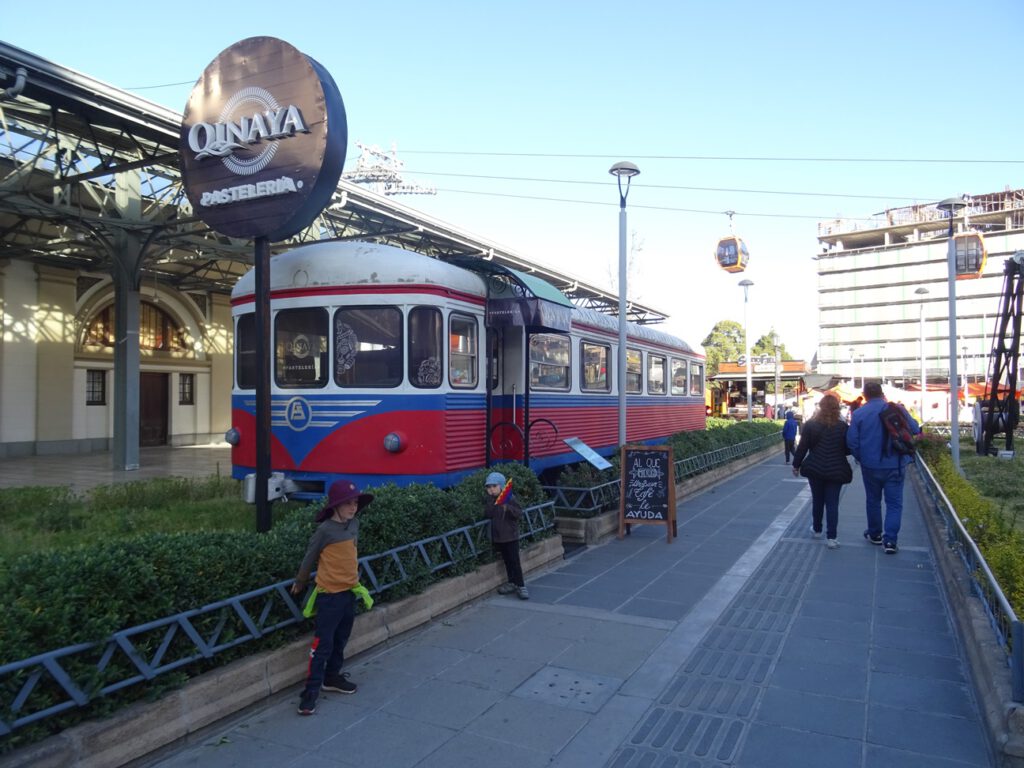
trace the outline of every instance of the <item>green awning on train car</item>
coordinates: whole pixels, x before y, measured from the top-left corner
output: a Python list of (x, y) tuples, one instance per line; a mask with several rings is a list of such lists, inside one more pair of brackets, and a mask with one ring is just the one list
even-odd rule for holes
[(534, 275), (485, 260), (475, 259), (459, 259), (452, 262), (483, 275), (487, 279), (488, 297), (486, 312), (486, 322), (489, 327), (525, 327), (529, 333), (555, 332), (569, 332), (571, 324), (571, 316), (574, 305), (563, 293), (550, 283)]

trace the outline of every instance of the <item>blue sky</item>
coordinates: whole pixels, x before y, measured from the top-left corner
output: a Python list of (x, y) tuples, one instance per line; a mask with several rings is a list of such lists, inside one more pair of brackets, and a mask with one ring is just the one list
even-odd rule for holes
[[(284, 39), (325, 66), (337, 81), (348, 111), (350, 147), (346, 168), (355, 164), (354, 141), (396, 148), (411, 181), (438, 187), (437, 196), (401, 196), (397, 200), (600, 286), (615, 287), (618, 267), (618, 195), (607, 169), (618, 160), (632, 160), (642, 169), (627, 198), (631, 253), (629, 295), (673, 316), (664, 328), (697, 346), (718, 319), (744, 320), (742, 277), (753, 279), (747, 315), (752, 339), (775, 328), (794, 356), (810, 358), (816, 347), (817, 223), (837, 216), (865, 218), (886, 208), (1024, 186), (1020, 139), (1024, 110), (1015, 88), (1024, 5), (1014, 0), (831, 3), (813, 2), (576, 1), (468, 2), (249, 2), (236, 7), (185, 0), (156, 13), (116, 0), (82, 11), (81, 2), (46, 3), (47, 24), (35, 23), (32, 13), (7, 21), (4, 41), (181, 111), (197, 78), (219, 51), (248, 36), (269, 35)], [(712, 260), (716, 241), (728, 231), (727, 209), (736, 211), (734, 227), (751, 248), (751, 268), (743, 275), (724, 274)]]

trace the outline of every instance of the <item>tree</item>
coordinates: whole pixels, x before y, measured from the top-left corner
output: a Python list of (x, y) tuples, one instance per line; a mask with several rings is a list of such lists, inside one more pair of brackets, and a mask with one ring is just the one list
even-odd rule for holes
[(736, 361), (744, 352), (744, 337), (742, 324), (731, 320), (719, 320), (702, 343), (706, 358), (706, 377), (717, 375), (721, 361)]
[[(757, 355), (774, 357), (778, 336), (773, 328), (769, 333), (762, 336), (752, 345), (751, 350), (752, 355)], [(781, 353), (781, 360), (785, 361), (794, 359), (786, 350), (784, 345), (779, 339), (778, 344), (778, 349)]]

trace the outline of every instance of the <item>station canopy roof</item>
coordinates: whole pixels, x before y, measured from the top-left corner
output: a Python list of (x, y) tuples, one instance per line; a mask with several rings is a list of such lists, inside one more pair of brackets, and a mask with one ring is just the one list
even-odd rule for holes
[[(253, 243), (217, 234), (194, 215), (180, 181), (178, 147), (182, 114), (0, 41), (0, 209), (0, 258), (19, 259), (101, 275), (114, 272), (114, 253), (140, 251), (139, 277), (183, 291), (228, 293), (253, 262)], [(394, 201), (342, 178), (328, 206), (309, 228), (290, 240), (272, 245), (274, 253), (317, 239), (356, 239), (393, 245), (447, 261), (469, 260), (502, 265), (538, 297), (546, 292), (541, 280), (576, 306), (616, 315), (618, 294), (532, 261), (495, 243)], [(653, 308), (630, 301), (628, 319), (641, 324), (662, 322), (668, 315)], [(554, 294), (543, 298), (554, 306), (561, 302)]]

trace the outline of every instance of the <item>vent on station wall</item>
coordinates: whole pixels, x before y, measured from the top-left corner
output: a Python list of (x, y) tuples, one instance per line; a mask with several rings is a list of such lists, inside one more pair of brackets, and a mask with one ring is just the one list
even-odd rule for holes
[(76, 282), (76, 299), (81, 300), (85, 293), (94, 286), (102, 281), (102, 278), (79, 276)]
[(208, 297), (206, 294), (194, 293), (189, 293), (188, 295), (196, 305), (200, 311), (204, 319), (209, 320)]

